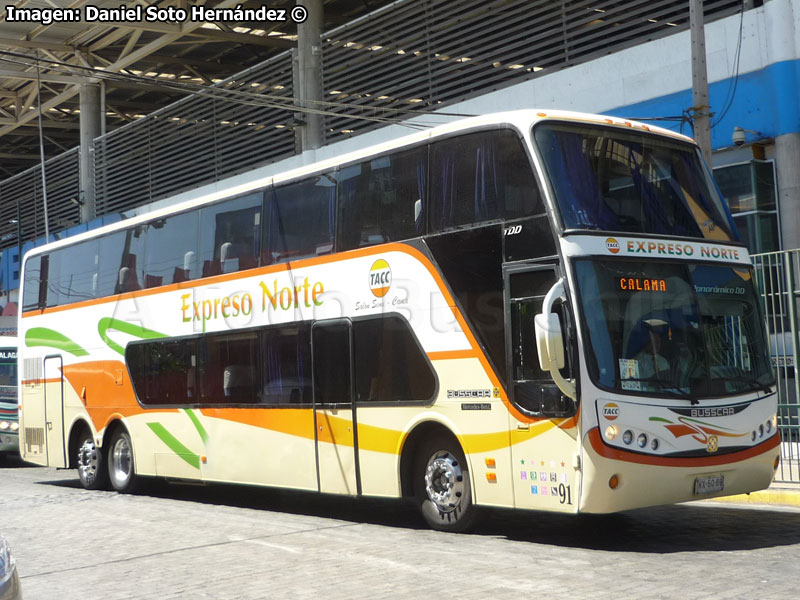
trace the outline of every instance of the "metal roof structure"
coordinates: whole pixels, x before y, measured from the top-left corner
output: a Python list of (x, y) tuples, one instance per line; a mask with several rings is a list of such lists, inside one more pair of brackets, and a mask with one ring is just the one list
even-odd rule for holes
[[(91, 78), (94, 69), (119, 76), (102, 78), (106, 131), (111, 131), (186, 96), (180, 85), (211, 86), (236, 73), (295, 46), (298, 29), (289, 12), (296, 4), (295, 0), (274, 0), (267, 2), (244, 0), (163, 0), (123, 2), (119, 0), (13, 0), (0, 11), (0, 180), (40, 163), (39, 98), (41, 94), (43, 145), (46, 159), (71, 150), (79, 144), (79, 85)], [(191, 6), (218, 9), (239, 7), (254, 10), (266, 7), (286, 13), (284, 21), (220, 20), (192, 20)], [(325, 29), (330, 29), (390, 3), (386, 0), (324, 0)], [(154, 16), (168, 16), (167, 7), (187, 9), (187, 18), (180, 23), (151, 20)], [(119, 15), (121, 5), (139, 12)], [(89, 22), (85, 18), (97, 16), (103, 21)], [(127, 20), (105, 20), (127, 15)], [(42, 23), (27, 19), (41, 17)], [(57, 14), (54, 8), (68, 9)], [(67, 20), (78, 15), (81, 21)]]

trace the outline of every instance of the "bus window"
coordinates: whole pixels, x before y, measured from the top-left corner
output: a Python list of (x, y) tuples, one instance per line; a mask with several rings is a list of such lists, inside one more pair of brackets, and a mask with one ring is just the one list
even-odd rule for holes
[(431, 148), (430, 188), (431, 208), (431, 231), (439, 230), (497, 219), (513, 219), (543, 213), (544, 208), (528, 157), (517, 134), (509, 129), (470, 134), (434, 143)]
[(122, 263), (122, 259), (125, 248), (127, 236), (125, 232), (117, 232), (101, 237), (99, 241), (99, 255), (97, 297), (103, 297), (112, 295), (118, 293), (119, 275)]
[(196, 339), (177, 339), (130, 343), (126, 349), (125, 358), (131, 375), (131, 379), (137, 397), (140, 403), (148, 405), (176, 404), (183, 405), (195, 403), (195, 383)]
[(23, 300), (23, 310), (30, 310), (40, 307), (40, 293), (42, 278), (42, 268), (43, 256), (40, 255), (29, 258), (25, 265)]
[(147, 234), (144, 271), (144, 287), (149, 288), (199, 278), (199, 270), (196, 263), (196, 248), (198, 236), (198, 213), (193, 211), (150, 222)]
[(306, 323), (301, 323), (265, 329), (262, 338), (262, 367), (263, 385), (260, 395), (260, 402), (266, 404), (311, 404), (311, 375), (310, 326)]
[(355, 380), (356, 400), (373, 402), (432, 401), (436, 391), (436, 380), (432, 369), (417, 341), (407, 321), (398, 315), (383, 315), (379, 316), (353, 321)]
[(234, 404), (258, 402), (260, 382), (259, 359), (259, 344), (257, 332), (245, 331), (211, 335), (202, 337), (199, 343), (201, 347), (199, 359), (198, 380), (200, 392), (200, 400), (203, 404), (228, 403)]
[(316, 404), (351, 404), (351, 355), (350, 322), (345, 320), (337, 320), (329, 323), (322, 321), (315, 324), (312, 329), (313, 374), (314, 380), (314, 399)]
[(265, 257), (268, 263), (278, 262), (331, 253), (333, 249), (334, 217), (336, 194), (336, 180), (335, 173), (328, 173), (274, 188), (267, 202), (267, 219), (265, 249), (267, 253)]
[(90, 240), (54, 251), (51, 256), (51, 266), (48, 279), (48, 306), (62, 305), (89, 299), (95, 298), (97, 292), (98, 242), (94, 240)]
[(202, 277), (217, 275), (226, 272), (234, 272), (258, 266), (260, 236), (262, 191), (205, 207), (200, 211), (200, 243), (199, 254), (196, 258)]
[(121, 261), (119, 268), (116, 289), (117, 293), (122, 293), (136, 291), (141, 289), (141, 283), (143, 279), (143, 258), (145, 245), (146, 225), (137, 225), (127, 231)]
[(714, 184), (709, 180), (696, 148), (690, 144), (659, 136), (604, 127), (566, 123), (548, 122), (537, 125), (534, 135), (550, 179), (565, 228), (648, 233), (713, 239), (721, 241), (736, 241), (735, 227)]
[[(544, 297), (556, 281), (556, 275), (552, 267), (535, 270), (522, 270), (508, 273), (508, 285), (510, 329), (509, 333), (511, 362), (511, 374), (514, 402), (521, 408), (530, 413), (563, 413), (568, 411), (567, 401), (553, 382), (551, 375), (540, 368), (536, 343), (534, 320), (535, 315), (541, 312)], [(566, 324), (565, 313), (556, 305), (562, 324)], [(569, 351), (565, 376), (569, 378)]]
[(408, 239), (424, 233), (424, 205), (426, 181), (427, 147), (423, 146), (412, 150), (384, 156), (341, 169), (338, 195), (339, 211), (339, 250), (346, 250), (386, 242)]

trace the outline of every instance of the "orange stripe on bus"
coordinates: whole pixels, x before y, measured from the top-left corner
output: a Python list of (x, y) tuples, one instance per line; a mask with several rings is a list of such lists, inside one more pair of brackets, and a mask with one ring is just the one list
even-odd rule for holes
[(473, 350), (468, 350), (444, 351), (426, 353), (431, 361), (438, 360), (465, 359), (478, 358), (477, 353)]
[(701, 467), (727, 465), (758, 456), (776, 448), (780, 443), (780, 436), (776, 435), (762, 443), (744, 450), (725, 454), (716, 454), (700, 457), (690, 457), (674, 458), (640, 454), (610, 447), (603, 442), (599, 428), (593, 428), (587, 434), (593, 449), (602, 457), (620, 461), (646, 465), (676, 467)]

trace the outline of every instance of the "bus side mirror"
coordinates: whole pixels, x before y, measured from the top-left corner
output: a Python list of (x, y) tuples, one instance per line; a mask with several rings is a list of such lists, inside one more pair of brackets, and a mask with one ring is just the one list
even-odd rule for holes
[(554, 369), (562, 369), (565, 365), (565, 360), (563, 338), (559, 316), (553, 313), (535, 315), (534, 322), (538, 356), (540, 367), (543, 371), (548, 372)]
[(549, 372), (554, 382), (563, 393), (571, 399), (576, 400), (576, 388), (574, 380), (568, 380), (561, 375), (560, 371), (565, 365), (565, 359), (564, 340), (560, 321), (558, 315), (553, 312), (553, 305), (557, 299), (566, 299), (563, 277), (553, 285), (544, 298), (542, 312), (534, 317), (535, 334), (540, 366), (543, 371)]

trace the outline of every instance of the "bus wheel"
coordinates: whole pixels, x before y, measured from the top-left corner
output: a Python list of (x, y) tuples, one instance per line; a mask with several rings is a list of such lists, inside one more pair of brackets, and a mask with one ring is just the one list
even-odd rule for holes
[(465, 458), (459, 446), (455, 441), (445, 437), (439, 437), (422, 444), (417, 454), (414, 475), (414, 485), (416, 501), (425, 520), (432, 528), (443, 531), (458, 532), (467, 530), (475, 520), (477, 509), (472, 503), (470, 477)]
[(108, 474), (113, 488), (120, 493), (129, 493), (134, 491), (138, 480), (135, 471), (131, 439), (127, 431), (119, 428), (112, 436), (108, 454)]
[(90, 431), (87, 431), (82, 434), (77, 446), (77, 458), (76, 463), (80, 482), (84, 489), (91, 490), (98, 490), (107, 489), (108, 485), (108, 476), (105, 463), (105, 457), (104, 450), (96, 446)]

